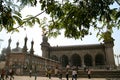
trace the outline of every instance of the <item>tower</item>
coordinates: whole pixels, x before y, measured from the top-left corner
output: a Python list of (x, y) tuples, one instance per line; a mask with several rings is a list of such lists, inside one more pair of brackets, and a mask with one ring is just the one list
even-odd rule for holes
[(22, 48), (23, 53), (27, 53), (27, 39), (28, 41), (27, 37), (27, 35), (24, 40), (25, 44), (24, 42), (23, 50)]
[(11, 37), (8, 41), (8, 46), (6, 50), (6, 53), (11, 53), (11, 49), (10, 45), (12, 40), (11, 41)]
[(104, 42), (105, 49), (106, 57), (106, 61), (107, 63), (106, 64), (110, 66), (115, 66), (114, 53), (113, 49), (114, 45), (114, 40), (111, 36), (111, 34), (108, 30), (106, 33), (105, 31)]
[(33, 45), (34, 45), (34, 41), (32, 39), (31, 44), (30, 54), (33, 55), (34, 54)]
[(109, 65), (114, 66), (115, 64), (114, 56), (113, 52), (114, 54), (113, 50), (114, 44), (114, 40), (112, 41), (104, 42), (105, 50), (106, 55), (106, 59), (107, 65)]
[(43, 33), (41, 46), (42, 52), (42, 57), (49, 58), (50, 57), (49, 50), (50, 44), (48, 43), (48, 39), (46, 35), (44, 34)]

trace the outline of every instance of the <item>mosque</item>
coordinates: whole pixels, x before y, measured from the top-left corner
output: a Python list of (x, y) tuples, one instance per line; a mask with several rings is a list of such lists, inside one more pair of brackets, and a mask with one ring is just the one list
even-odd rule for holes
[(110, 41), (104, 41), (104, 43), (96, 44), (82, 45), (64, 46), (51, 46), (49, 42), (48, 44), (48, 37), (45, 36), (47, 35), (43, 35), (42, 38), (42, 43), (39, 45), (41, 45), (42, 55), (41, 57), (34, 54), (34, 48), (33, 50), (34, 42), (35, 41), (31, 41), (31, 47), (30, 51), (27, 51), (27, 38), (26, 36), (24, 40), (24, 44), (23, 48), (20, 48), (19, 46), (19, 42), (16, 43), (16, 47), (15, 49), (11, 49), (10, 45), (12, 41), (11, 38), (8, 41), (8, 47), (2, 52), (6, 53), (6, 68), (16, 68), (20, 74), (22, 72), (25, 70), (27, 70), (31, 69), (35, 71), (45, 70), (46, 67), (49, 68), (61, 67), (64, 68), (68, 65), (72, 66), (83, 67), (84, 65), (87, 66), (91, 67), (95, 69), (103, 69), (107, 67), (108, 66), (112, 68), (116, 67), (115, 66), (114, 53), (113, 49), (114, 45), (114, 40)]
[(71, 66), (77, 66), (81, 67), (85, 65), (86, 66), (88, 66), (94, 68), (105, 68), (106, 66), (113, 67), (115, 66), (114, 54), (113, 50), (114, 44), (114, 39), (113, 39), (110, 41), (104, 41), (104, 43), (97, 44), (83, 45), (66, 46), (50, 46), (49, 42), (48, 44), (48, 39), (44, 34), (43, 38), (43, 42), (41, 43), (42, 57), (43, 57), (57, 61), (61, 61), (60, 62), (62, 66), (63, 67), (67, 67), (65, 66), (69, 64)]

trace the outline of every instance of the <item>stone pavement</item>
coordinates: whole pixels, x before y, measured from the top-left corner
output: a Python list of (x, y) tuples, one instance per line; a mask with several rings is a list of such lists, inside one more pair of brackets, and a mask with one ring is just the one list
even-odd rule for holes
[[(26, 76), (14, 76), (14, 80), (35, 80), (35, 78), (33, 75), (32, 77)], [(53, 77), (50, 79), (49, 79), (46, 77), (37, 77), (37, 79), (36, 80), (61, 80), (59, 78)], [(79, 78), (76, 80), (107, 80), (104, 78), (90, 78), (92, 79), (84, 78)], [(62, 80), (66, 80), (64, 77)], [(70, 77), (69, 80), (72, 80)]]

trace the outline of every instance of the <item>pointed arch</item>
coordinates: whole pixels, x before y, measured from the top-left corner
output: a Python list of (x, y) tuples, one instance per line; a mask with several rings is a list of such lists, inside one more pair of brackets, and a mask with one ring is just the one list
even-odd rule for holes
[(87, 54), (84, 56), (84, 64), (87, 66), (92, 66), (93, 64), (92, 65), (93, 60), (91, 55)]
[(104, 65), (105, 64), (105, 60), (104, 55), (99, 53), (99, 55), (98, 53), (95, 57), (95, 63), (96, 67), (98, 65)]
[(71, 64), (74, 66), (81, 66), (81, 57), (77, 54), (73, 54), (71, 57)]

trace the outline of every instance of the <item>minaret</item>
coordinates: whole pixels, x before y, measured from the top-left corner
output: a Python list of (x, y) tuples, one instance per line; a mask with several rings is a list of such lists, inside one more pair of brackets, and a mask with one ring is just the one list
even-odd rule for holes
[(106, 38), (105, 36), (106, 39), (104, 39), (104, 43), (106, 56), (107, 65), (111, 66), (115, 66), (114, 53), (113, 49), (114, 45), (114, 40), (111, 36), (111, 34), (108, 30), (105, 34), (106, 34)]
[(24, 52), (22, 53), (27, 53), (27, 39), (28, 41), (27, 37), (27, 35), (24, 40), (25, 44), (24, 42), (24, 46), (22, 50)]
[(32, 54), (33, 56), (34, 52), (33, 45), (34, 45), (34, 41), (32, 39), (31, 44), (30, 54)]
[(7, 53), (11, 53), (11, 49), (10, 45), (12, 40), (11, 41), (11, 36), (10, 39), (8, 41), (8, 46), (6, 52)]
[(50, 44), (48, 43), (48, 39), (46, 35), (44, 34), (43, 33), (41, 46), (42, 52), (42, 57), (49, 58), (50, 58), (49, 50)]
[(19, 48), (19, 41), (18, 43), (17, 41), (16, 46), (17, 52)]

